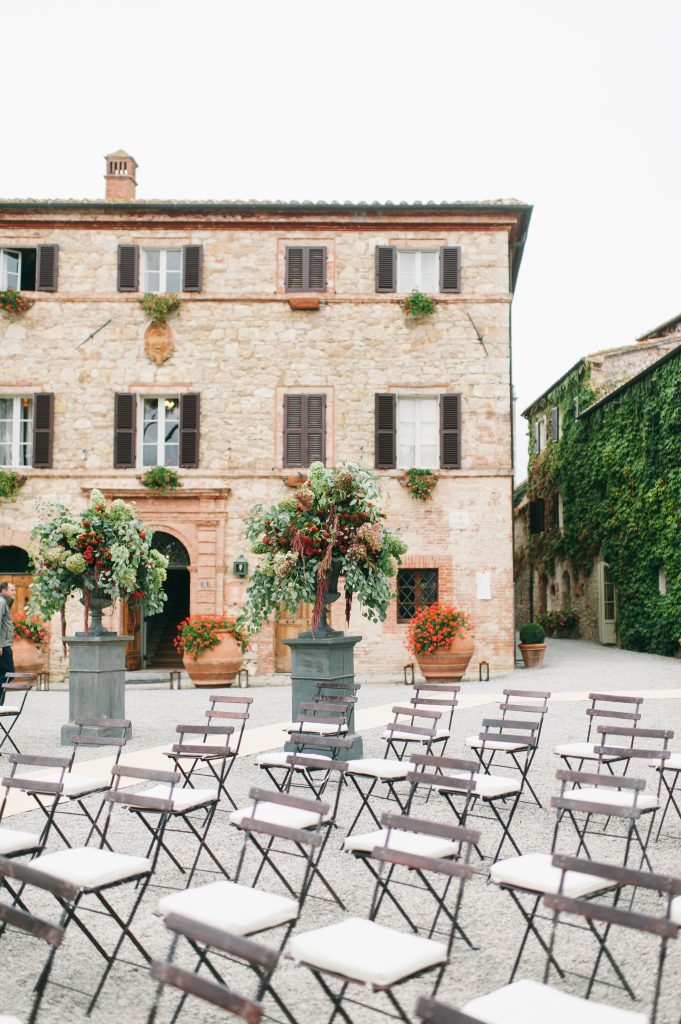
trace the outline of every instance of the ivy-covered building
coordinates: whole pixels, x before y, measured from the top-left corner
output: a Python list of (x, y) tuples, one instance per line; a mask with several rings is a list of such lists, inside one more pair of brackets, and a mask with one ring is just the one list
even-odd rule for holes
[(580, 634), (583, 638), (669, 656), (678, 650), (681, 636), (681, 315), (639, 338), (636, 344), (586, 355), (528, 407), (523, 414), (529, 421), (529, 464), (527, 480), (516, 490), (515, 533), (516, 616), (518, 625), (559, 609), (577, 613)]

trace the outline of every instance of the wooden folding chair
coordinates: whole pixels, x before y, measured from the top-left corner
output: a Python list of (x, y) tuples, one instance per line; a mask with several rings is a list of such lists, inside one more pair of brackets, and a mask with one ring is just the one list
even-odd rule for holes
[[(35, 1024), (52, 967), (55, 953), (62, 941), (64, 934), (63, 929), (34, 916), (14, 906), (0, 904), (0, 920), (3, 932), (7, 927), (14, 928), (23, 933), (44, 941), (50, 948), (47, 959), (34, 986), (34, 995), (30, 1013), (25, 1024)], [(4, 1024), (21, 1024), (16, 1018), (10, 1018), (3, 1015), (0, 1019)]]
[[(179, 742), (174, 744), (164, 755), (172, 760), (183, 779), (183, 787), (195, 789), (192, 776), (210, 777), (217, 783), (218, 793), (224, 795), (234, 808), (236, 804), (226, 788), (226, 780), (235, 758), (235, 748), (232, 741), (234, 730), (233, 725), (177, 725), (176, 732), (179, 736)], [(207, 768), (205, 772), (196, 769)]]
[(17, 695), (17, 703), (4, 703), (0, 705), (0, 754), (5, 744), (9, 743), (17, 754), (21, 753), (19, 749), (11, 735), (22, 714), (28, 694), (33, 687), (35, 676), (31, 674), (30, 678), (21, 678), (22, 674), (8, 673), (6, 678), (10, 680), (3, 685), (4, 694)]
[[(254, 698), (250, 696), (216, 694), (209, 697), (210, 707), (205, 713), (209, 726), (231, 725), (233, 730), (229, 753), (225, 760), (222, 783), (219, 788), (234, 809), (236, 805), (227, 787), (227, 780), (239, 756), (245, 730)], [(190, 784), (189, 780), (194, 775), (216, 778), (210, 758), (206, 761), (199, 760), (189, 768), (190, 759), (176, 758), (172, 750), (168, 755), (175, 761), (176, 769), (181, 770), (181, 761), (184, 765), (185, 784)], [(209, 743), (209, 734), (206, 733), (206, 742)]]
[(384, 757), (388, 758), (392, 753), (399, 760), (403, 759), (409, 747), (413, 744), (420, 744), (426, 753), (431, 753), (435, 744), (445, 744), (449, 736), (449, 730), (438, 727), (443, 711), (413, 704), (409, 707), (397, 706), (392, 707), (393, 721), (386, 726), (381, 738), (386, 741)]
[(589, 693), (591, 704), (585, 711), (589, 722), (585, 741), (559, 744), (553, 752), (563, 759), (568, 770), (581, 770), (585, 761), (601, 761), (609, 771), (613, 774), (613, 766), (622, 759), (615, 756), (608, 756), (600, 759), (594, 748), (599, 745), (593, 736), (594, 726), (604, 721), (614, 724), (621, 724), (627, 722), (634, 724), (640, 721), (643, 697), (597, 693)]
[[(32, 755), (10, 754), (10, 774), (1, 780), (2, 796), (0, 803), (0, 824), (5, 815), (10, 794), (14, 791), (22, 792), (31, 797), (44, 814), (46, 821), (40, 833), (28, 832), (0, 825), (0, 856), (11, 858), (23, 856), (35, 856), (43, 850), (46, 844), (50, 830), (54, 823), (54, 816), (63, 792), (63, 780), (70, 763), (70, 758), (57, 758)], [(21, 775), (18, 770), (23, 770), (26, 766), (47, 770), (48, 777), (57, 772), (52, 780)]]
[[(447, 716), (446, 724), (442, 724), (442, 734), (438, 742), (442, 742), (442, 746), (437, 753), (443, 755), (451, 737), (455, 709), (458, 705), (458, 698), (461, 688), (459, 684), (439, 683), (414, 683), (412, 694), (408, 702), (416, 707), (439, 709), (443, 716)], [(383, 739), (387, 738), (384, 734)]]
[[(276, 789), (281, 792), (289, 791), (295, 780), (299, 780), (309, 788), (316, 799), (320, 800), (331, 776), (328, 767), (329, 762), (340, 759), (342, 752), (350, 749), (356, 737), (340, 735), (322, 736), (302, 732), (289, 734), (289, 745), (293, 748), (269, 752), (257, 755), (254, 763), (266, 773)], [(292, 763), (291, 756), (314, 756), (314, 762), (309, 764)], [(320, 748), (326, 753), (319, 753)], [(319, 781), (316, 775), (321, 775)]]
[(190, 996), (224, 1010), (232, 1016), (251, 1024), (259, 1024), (262, 1019), (262, 1007), (257, 1003), (239, 995), (226, 986), (171, 964), (155, 960), (151, 964), (151, 977), (159, 982), (161, 987), (168, 986), (183, 992), (183, 997)]

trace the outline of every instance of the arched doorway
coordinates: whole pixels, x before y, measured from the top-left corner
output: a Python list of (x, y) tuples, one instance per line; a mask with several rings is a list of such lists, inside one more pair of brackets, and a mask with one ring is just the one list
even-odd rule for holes
[(162, 612), (156, 615), (144, 617), (142, 642), (144, 667), (162, 669), (181, 666), (182, 661), (173, 644), (173, 640), (177, 635), (177, 625), (190, 614), (190, 580), (189, 567), (190, 561), (187, 549), (177, 538), (163, 531), (156, 531), (151, 545), (169, 558), (168, 574), (165, 587), (167, 598)]
[(33, 579), (31, 561), (27, 551), (17, 546), (7, 545), (0, 547), (0, 581), (12, 582), (16, 589), (16, 596), (12, 612), (16, 614), (23, 612), (30, 598), (30, 585)]
[(562, 573), (561, 590), (561, 609), (567, 611), (571, 610), (572, 598), (572, 592), (570, 576), (567, 570)]

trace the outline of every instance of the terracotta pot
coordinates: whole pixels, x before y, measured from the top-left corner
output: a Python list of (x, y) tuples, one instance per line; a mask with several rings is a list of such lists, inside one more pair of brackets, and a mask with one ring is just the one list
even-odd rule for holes
[(215, 688), (231, 686), (234, 682), (237, 674), (243, 663), (243, 655), (240, 644), (229, 634), (224, 634), (216, 647), (204, 652), (195, 660), (193, 656), (183, 655), (183, 664), (194, 686)]
[(457, 681), (462, 679), (472, 657), (475, 645), (473, 637), (466, 633), (452, 641), (449, 648), (439, 650), (431, 654), (420, 654), (415, 656), (423, 676), (429, 681)]
[(46, 666), (46, 654), (30, 640), (26, 638), (15, 636), (12, 649), (15, 667), (16, 672), (23, 672), (38, 673), (44, 671)]
[(526, 644), (520, 643), (518, 646), (523, 658), (525, 668), (542, 668), (547, 644)]

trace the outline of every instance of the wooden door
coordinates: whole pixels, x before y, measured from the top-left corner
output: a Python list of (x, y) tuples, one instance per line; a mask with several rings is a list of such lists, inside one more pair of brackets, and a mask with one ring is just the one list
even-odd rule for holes
[(617, 642), (616, 633), (617, 599), (616, 590), (609, 566), (601, 561), (598, 566), (599, 594), (599, 625), (600, 643), (613, 646)]
[(14, 584), (16, 591), (15, 600), (11, 610), (13, 616), (24, 613), (30, 597), (30, 586), (34, 577), (28, 574), (15, 574), (13, 575), (5, 575), (3, 578), (8, 582)]
[(122, 627), (123, 635), (132, 635), (134, 639), (126, 645), (125, 662), (126, 671), (132, 671), (140, 669), (142, 665), (141, 642), (141, 622), (142, 614), (141, 609), (137, 606), (134, 616), (126, 601), (122, 601)]
[(313, 606), (309, 604), (300, 604), (294, 614), (283, 608), (279, 612), (275, 629), (275, 672), (290, 673), (291, 669), (291, 651), (283, 642), (284, 640), (294, 638), (302, 631), (311, 627), (311, 619)]

